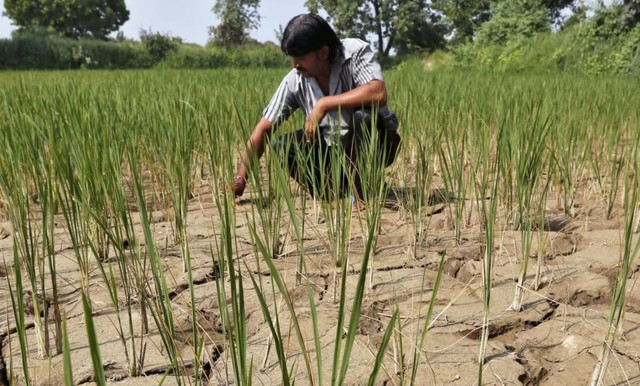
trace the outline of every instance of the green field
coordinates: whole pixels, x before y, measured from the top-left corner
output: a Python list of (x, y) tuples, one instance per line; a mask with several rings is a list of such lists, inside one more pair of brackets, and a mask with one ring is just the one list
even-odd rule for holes
[[(12, 384), (52, 384), (125, 380), (130, 383), (210, 384), (392, 384), (557, 383), (596, 378), (608, 384), (637, 383), (640, 311), (637, 256), (640, 118), (640, 80), (636, 77), (592, 77), (559, 73), (514, 74), (461, 71), (428, 71), (415, 62), (385, 72), (390, 106), (398, 115), (403, 146), (397, 161), (384, 171), (373, 162), (363, 163), (367, 206), (354, 212), (349, 199), (318, 203), (290, 180), (273, 150), (251, 169), (248, 192), (238, 201), (229, 189), (244, 144), (285, 70), (4, 72), (0, 74), (0, 334), (4, 374)], [(278, 130), (292, 130), (303, 125), (303, 115), (296, 115)], [(389, 194), (401, 202), (398, 211), (383, 207)], [(604, 282), (598, 289), (584, 289), (585, 282)], [(562, 239), (572, 245), (567, 251), (559, 246)], [(562, 326), (562, 340), (554, 341)]]

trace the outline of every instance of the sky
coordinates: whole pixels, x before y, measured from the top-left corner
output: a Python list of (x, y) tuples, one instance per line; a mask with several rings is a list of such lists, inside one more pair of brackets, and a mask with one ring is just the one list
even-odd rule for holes
[[(217, 19), (211, 10), (216, 0), (124, 0), (130, 13), (129, 19), (120, 29), (127, 38), (132, 38), (137, 40), (141, 29), (149, 30), (182, 38), (184, 42), (205, 45), (208, 39), (208, 27), (217, 24)], [(261, 0), (259, 12), (261, 19), (259, 29), (250, 31), (251, 37), (261, 42), (270, 41), (276, 42), (275, 32), (279, 25), (285, 26), (292, 17), (307, 11), (304, 5), (304, 0)], [(12, 30), (16, 28), (11, 25), (11, 20), (6, 17), (0, 16), (0, 38), (10, 38)], [(4, 0), (0, 0), (0, 15), (4, 10)]]

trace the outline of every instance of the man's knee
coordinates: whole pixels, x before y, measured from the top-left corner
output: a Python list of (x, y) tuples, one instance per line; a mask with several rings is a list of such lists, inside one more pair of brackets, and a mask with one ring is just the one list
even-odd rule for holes
[(360, 109), (353, 112), (352, 118), (352, 127), (357, 131), (370, 129), (372, 126), (372, 115), (370, 110), (366, 109)]
[(389, 166), (395, 159), (400, 148), (401, 140), (397, 130), (398, 123), (396, 117), (393, 113), (385, 119), (378, 113), (374, 120), (371, 109), (359, 109), (353, 112), (352, 121), (355, 139), (355, 143), (360, 143), (366, 140), (373, 132), (374, 125), (377, 130), (377, 137), (378, 147), (385, 166)]

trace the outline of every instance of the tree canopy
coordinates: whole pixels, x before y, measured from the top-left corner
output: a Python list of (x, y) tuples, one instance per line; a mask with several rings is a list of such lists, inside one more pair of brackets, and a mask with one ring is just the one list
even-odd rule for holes
[(624, 0), (623, 4), (622, 15), (622, 23), (625, 28), (632, 28), (640, 22), (640, 0)]
[(129, 18), (129, 12), (123, 0), (4, 0), (5, 10), (4, 15), (12, 19), (16, 25), (26, 30), (43, 28), (50, 29), (66, 37), (74, 38), (89, 37), (99, 39), (106, 39), (109, 34), (119, 29)]
[(479, 27), (491, 18), (490, 8), (492, 1), (488, 0), (469, 1), (463, 0), (432, 0), (433, 7), (443, 18), (443, 22), (446, 28), (446, 32), (451, 36), (451, 40), (453, 44), (463, 43), (472, 41)]
[(310, 11), (316, 13), (322, 9), (329, 15), (332, 23), (340, 35), (361, 38), (373, 37), (379, 56), (384, 57), (388, 56), (392, 49), (409, 50), (432, 50), (441, 46), (444, 42), (442, 31), (438, 30), (437, 20), (428, 1), (423, 0), (307, 0), (306, 5)]
[(229, 47), (237, 46), (250, 42), (249, 31), (258, 27), (260, 19), (260, 15), (258, 14), (259, 0), (216, 0), (213, 10), (214, 14), (220, 19), (220, 23), (209, 28), (209, 34), (214, 44)]
[(492, 18), (481, 26), (477, 35), (477, 42), (480, 44), (503, 44), (515, 37), (529, 37), (538, 32), (550, 29), (550, 14), (543, 4), (546, 0), (511, 0), (507, 1), (498, 1), (491, 6)]

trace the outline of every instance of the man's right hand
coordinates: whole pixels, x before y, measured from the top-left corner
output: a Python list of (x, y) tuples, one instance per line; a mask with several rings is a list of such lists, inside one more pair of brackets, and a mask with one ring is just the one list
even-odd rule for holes
[(327, 110), (323, 102), (324, 98), (320, 98), (315, 105), (307, 118), (305, 125), (305, 134), (307, 142), (314, 141), (316, 137), (316, 132), (318, 128), (319, 123), (323, 120), (327, 113)]
[(245, 177), (238, 175), (236, 175), (233, 179), (233, 185), (234, 197), (238, 197), (242, 196), (246, 187), (246, 182), (247, 182)]

